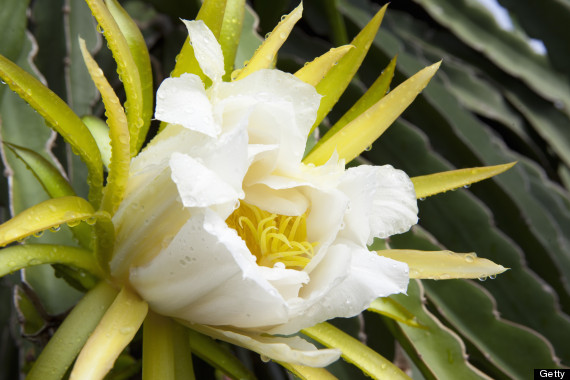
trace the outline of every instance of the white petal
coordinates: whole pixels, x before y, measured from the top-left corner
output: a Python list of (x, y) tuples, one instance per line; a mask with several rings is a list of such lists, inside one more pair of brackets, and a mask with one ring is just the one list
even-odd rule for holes
[(157, 92), (157, 103), (155, 117), (162, 121), (181, 125), (189, 129), (200, 132), (213, 137), (217, 136), (221, 132), (221, 127), (213, 122), (212, 107), (204, 89), (204, 85), (198, 76), (191, 74), (183, 74), (177, 78), (168, 78), (163, 81)]
[(202, 20), (190, 21), (186, 20), (182, 20), (188, 29), (190, 41), (193, 47), (195, 56), (202, 70), (214, 83), (222, 81), (222, 77), (225, 73), (223, 53), (220, 45), (214, 35)]
[(234, 109), (254, 108), (250, 113), (248, 130), (251, 144), (279, 144), (282, 151), (279, 156), (278, 165), (285, 167), (298, 164), (302, 158), (304, 152), (306, 140), (311, 127), (315, 120), (320, 100), (320, 96), (313, 87), (301, 81), (292, 75), (276, 70), (260, 70), (241, 80), (229, 83), (223, 83), (216, 87), (210, 94), (215, 103), (229, 103)]
[(417, 215), (418, 211), (414, 188), (410, 179), (403, 171), (395, 169), (389, 165), (379, 167), (364, 165), (358, 167), (347, 169), (339, 187), (350, 199), (350, 209), (345, 218), (345, 228), (342, 233), (342, 237), (355, 241), (361, 244), (371, 244), (374, 237), (385, 238), (389, 236), (407, 231), (413, 225), (417, 223)]
[(290, 303), (290, 300), (298, 297), (300, 288), (309, 282), (309, 275), (305, 272), (291, 269), (287, 269), (284, 267), (279, 267), (278, 263), (272, 268), (260, 266), (259, 268), (259, 272), (281, 295), (286, 300)]
[(381, 257), (365, 249), (349, 244), (338, 244), (330, 247), (326, 256), (311, 273), (311, 280), (306, 288), (302, 288), (301, 295), (305, 297), (306, 301), (299, 309), (304, 311), (291, 319), (288, 323), (268, 331), (273, 334), (289, 334), (298, 330), (335, 317), (352, 317), (365, 310), (374, 299), (406, 291), (409, 279), (408, 274), (408, 266), (404, 263)]
[(307, 209), (309, 205), (308, 199), (296, 188), (291, 189), (275, 190), (269, 188), (263, 184), (259, 184), (245, 188), (245, 201), (260, 208), (269, 212), (284, 215), (296, 216), (304, 213)]
[(170, 165), (172, 172), (172, 179), (177, 186), (179, 194), (185, 207), (206, 207), (211, 205), (224, 203), (233, 201), (235, 203), (238, 199), (240, 194), (229, 184), (214, 172), (195, 159), (187, 155), (175, 152), (170, 159)]
[(195, 209), (192, 216), (166, 248), (146, 266), (132, 269), (130, 279), (133, 286), (156, 312), (194, 323), (214, 325), (231, 325), (242, 328), (252, 328), (282, 323), (287, 321), (287, 307), (282, 297), (260, 274), (254, 256), (250, 254), (244, 242), (213, 211), (205, 209), (203, 213)]
[(271, 359), (288, 363), (313, 367), (324, 367), (339, 359), (341, 353), (339, 349), (318, 349), (310, 343), (299, 337), (285, 337), (263, 336), (242, 331), (233, 331), (228, 329), (214, 328), (207, 326), (192, 325), (188, 324), (188, 326), (202, 333), (217, 339), (223, 340), (249, 349)]

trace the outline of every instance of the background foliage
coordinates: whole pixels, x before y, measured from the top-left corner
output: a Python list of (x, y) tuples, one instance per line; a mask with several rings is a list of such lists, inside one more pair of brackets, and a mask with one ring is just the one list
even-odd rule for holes
[[(394, 237), (387, 243), (393, 248), (447, 249), (478, 254), (512, 269), (498, 278), (480, 282), (459, 280), (411, 282), (408, 294), (391, 297), (413, 313), (424, 328), (416, 328), (367, 311), (359, 318), (333, 321), (337, 325), (412, 372), (415, 378), (530, 378), (533, 368), (552, 368), (570, 364), (570, 194), (570, 62), (567, 51), (570, 44), (570, 2), (566, 0), (498, 0), (510, 13), (512, 25), (509, 31), (499, 26), (491, 13), (474, 0), (398, 0), (391, 3), (368, 56), (358, 75), (322, 127), (323, 131), (347, 110), (397, 54), (394, 86), (428, 64), (443, 59), (441, 70), (404, 115), (363, 155), (362, 161), (392, 165), (414, 176), (446, 170), (519, 161), (513, 169), (495, 179), (420, 201), (420, 225), (408, 233)], [(80, 115), (94, 114), (103, 118), (103, 108), (81, 58), (76, 36), (84, 38), (114, 86), (121, 88), (113, 62), (87, 6), (80, 0), (0, 0), (1, 53), (41, 78)], [(53, 268), (40, 266), (0, 281), (0, 379), (14, 379), (36, 350), (48, 337), (80, 293), (53, 275)], [(278, 67), (291, 72), (334, 46), (347, 43), (362, 28), (383, 2), (363, 0), (306, 0), (304, 16), (279, 56)], [(200, 4), (194, 0), (132, 0), (121, 2), (142, 29), (151, 52), (155, 88), (170, 72), (187, 32), (178, 18), (193, 19)], [(78, 194), (86, 197), (85, 167), (44, 124), (44, 120), (5, 86), (0, 86), (0, 122), (2, 139), (40, 152), (51, 162), (60, 162)], [(42, 188), (9, 149), (3, 148), (4, 173), (13, 177), (0, 179), (1, 214), (4, 219), (48, 197)], [(298, 3), (286, 0), (256, 1), (250, 4), (261, 20), (248, 12), (244, 33), (243, 51), (255, 49), (261, 38), (253, 32), (257, 21), (261, 37)], [(237, 348), (235, 353), (260, 378), (285, 378), (285, 373), (274, 363), (263, 364), (257, 356)], [(135, 342), (112, 378), (127, 378), (138, 369), (139, 348)], [(331, 369), (339, 378), (365, 378), (356, 368), (340, 360)], [(539, 54), (529, 46), (529, 38), (541, 39), (547, 51)], [(212, 368), (197, 360), (197, 378), (212, 374)], [(45, 234), (43, 241), (66, 238), (64, 234)]]

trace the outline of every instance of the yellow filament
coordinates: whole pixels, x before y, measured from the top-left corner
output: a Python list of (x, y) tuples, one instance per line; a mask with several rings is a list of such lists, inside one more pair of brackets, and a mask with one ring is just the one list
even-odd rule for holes
[(257, 264), (272, 267), (277, 263), (282, 263), (286, 268), (299, 270), (305, 267), (310, 261), (314, 254), (314, 249), (318, 243), (316, 242), (311, 243), (307, 241), (306, 230), (306, 213), (298, 216), (288, 216), (275, 214), (262, 210), (254, 206), (241, 201), (240, 207), (231, 214), (226, 221), (227, 225), (235, 230), (244, 241), (251, 253), (257, 257)]

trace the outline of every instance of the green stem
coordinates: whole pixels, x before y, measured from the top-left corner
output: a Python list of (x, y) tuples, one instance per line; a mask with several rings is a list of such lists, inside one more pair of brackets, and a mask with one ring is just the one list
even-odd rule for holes
[(61, 380), (92, 332), (96, 327), (102, 317), (117, 295), (117, 291), (108, 284), (103, 281), (87, 293), (71, 312), (58, 329), (38, 358), (28, 375), (26, 380)]
[(143, 324), (143, 357), (142, 374), (143, 380), (175, 380), (175, 367), (174, 362), (175, 356), (173, 344), (174, 333), (173, 322), (166, 318), (152, 312), (149, 312)]
[(174, 350), (175, 378), (178, 380), (195, 380), (195, 378), (192, 360), (192, 354), (190, 349), (188, 329), (186, 327), (174, 322), (173, 320), (169, 320), (174, 329), (174, 337), (173, 342)]
[(0, 255), (0, 277), (13, 272), (27, 267), (44, 264), (62, 264), (82, 269), (99, 277), (102, 277), (102, 273), (97, 264), (93, 255), (90, 251), (80, 248), (68, 246), (41, 244), (29, 244), (25, 245), (12, 246), (4, 249)]

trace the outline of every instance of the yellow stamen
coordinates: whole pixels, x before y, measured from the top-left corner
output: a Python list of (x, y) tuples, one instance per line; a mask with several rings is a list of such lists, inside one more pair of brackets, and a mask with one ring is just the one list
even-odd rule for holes
[(278, 262), (290, 269), (302, 269), (309, 263), (313, 256), (317, 242), (310, 243), (306, 239), (306, 213), (298, 216), (290, 216), (273, 214), (241, 201), (240, 207), (233, 212), (226, 221), (227, 225), (235, 230), (245, 242), (251, 253), (257, 257), (257, 264), (272, 267)]

